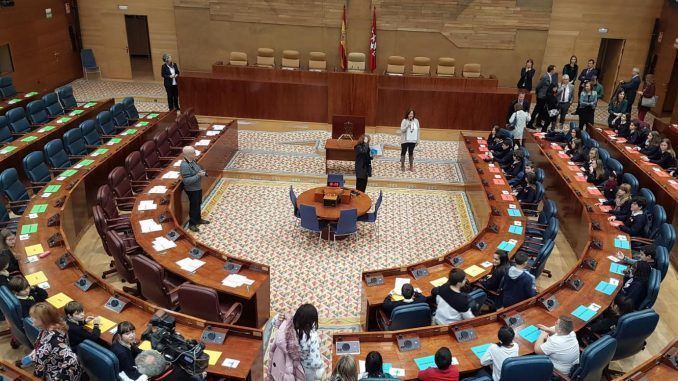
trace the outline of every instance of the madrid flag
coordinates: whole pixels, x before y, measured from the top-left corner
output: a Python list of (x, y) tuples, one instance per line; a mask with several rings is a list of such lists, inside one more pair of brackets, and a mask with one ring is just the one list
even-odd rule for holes
[(371, 31), (370, 42), (370, 54), (369, 67), (371, 73), (376, 69), (377, 64), (376, 59), (377, 46), (376, 25), (376, 7), (374, 7), (373, 14), (373, 19)]
[(341, 27), (339, 53), (340, 53), (340, 57), (341, 63), (340, 61), (342, 71), (345, 71), (347, 67), (346, 39), (346, 6), (344, 5), (343, 11), (343, 15)]

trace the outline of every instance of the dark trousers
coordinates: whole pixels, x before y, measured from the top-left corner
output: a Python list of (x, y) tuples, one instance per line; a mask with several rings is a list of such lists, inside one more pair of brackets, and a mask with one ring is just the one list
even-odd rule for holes
[(189, 226), (194, 226), (199, 224), (202, 220), (201, 215), (202, 190), (197, 190), (195, 191), (186, 191), (189, 201)]
[(565, 117), (568, 111), (571, 104), (570, 102), (559, 102), (559, 107), (560, 111), (559, 120), (560, 124), (563, 124), (565, 120)]
[(534, 125), (539, 127), (543, 118), (544, 111), (546, 108), (546, 98), (537, 98), (537, 102), (535, 106), (531, 115), (531, 119), (528, 125), (530, 128)]
[(169, 110), (179, 109), (178, 96), (178, 89), (177, 85), (172, 85), (168, 86), (165, 86), (166, 92), (167, 92), (168, 106)]
[(362, 192), (365, 192), (366, 190), (367, 185), (368, 181), (368, 178), (356, 178), (356, 189)]
[(402, 143), (401, 146), (401, 156), (405, 156), (407, 152), (408, 153), (410, 158), (414, 157), (413, 156), (414, 149), (416, 145), (416, 143), (412, 143), (414, 142), (410, 143)]

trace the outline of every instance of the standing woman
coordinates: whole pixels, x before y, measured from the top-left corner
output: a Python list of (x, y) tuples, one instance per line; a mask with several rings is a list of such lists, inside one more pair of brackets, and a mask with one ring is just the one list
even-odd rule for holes
[(401, 171), (405, 171), (405, 157), (406, 151), (409, 155), (409, 170), (413, 172), (413, 154), (415, 146), (418, 144), (420, 125), (418, 119), (415, 118), (415, 111), (411, 109), (406, 112), (405, 117), (402, 121), (400, 129), (401, 133)]
[(372, 177), (372, 168), (371, 164), (372, 158), (370, 148), (370, 136), (365, 134), (366, 135), (361, 136), (358, 143), (353, 147), (356, 155), (355, 161), (356, 183), (356, 189), (362, 192), (365, 192), (368, 180), (368, 177)]
[(46, 381), (68, 380), (73, 381), (79, 381), (82, 376), (82, 370), (77, 357), (70, 347), (67, 333), (68, 327), (57, 309), (49, 303), (41, 302), (32, 306), (30, 310), (30, 316), (37, 327), (41, 330), (34, 345), (34, 361), (35, 365), (34, 374)]
[(180, 72), (176, 63), (172, 62), (172, 56), (166, 53), (162, 55), (164, 63), (161, 69), (161, 74), (164, 79), (164, 86), (167, 92), (168, 104), (168, 110), (179, 110), (178, 95), (177, 78)]
[(510, 118), (508, 122), (515, 126), (513, 131), (511, 131), (514, 140), (518, 146), (522, 146), (523, 136), (524, 131), (527, 125), (531, 118), (530, 114), (522, 109), (522, 105), (517, 102), (515, 106), (515, 111)]
[(533, 59), (527, 59), (525, 67), (521, 68), (521, 73), (520, 78), (517, 84), (517, 88), (523, 90), (528, 93), (532, 90), (532, 79), (535, 73), (535, 69), (533, 67)]
[(577, 79), (578, 71), (577, 57), (574, 55), (572, 55), (568, 64), (564, 65), (562, 73), (569, 76), (569, 83), (573, 85), (574, 85), (574, 81)]
[(594, 123), (594, 119), (595, 109), (597, 104), (598, 96), (596, 92), (592, 90), (592, 86), (590, 82), (586, 82), (584, 86), (583, 90), (580, 94), (578, 109), (579, 121), (579, 125), (582, 130), (586, 130), (586, 126), (592, 127)]
[(645, 80), (644, 88), (638, 105), (638, 120), (644, 121), (646, 113), (652, 108), (649, 106), (643, 106), (643, 100), (647, 98), (646, 102), (652, 102), (649, 104), (655, 103), (656, 105), (656, 100), (654, 99), (656, 91), (653, 74), (647, 74)]

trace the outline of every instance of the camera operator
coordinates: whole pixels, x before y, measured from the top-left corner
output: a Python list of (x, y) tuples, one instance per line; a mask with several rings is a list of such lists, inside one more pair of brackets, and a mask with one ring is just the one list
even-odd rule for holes
[(169, 362), (165, 358), (161, 353), (155, 350), (144, 350), (136, 357), (135, 362), (137, 369), (140, 373), (147, 376), (148, 380), (177, 381), (195, 380), (198, 381), (206, 379), (206, 371), (202, 375), (194, 376), (190, 376), (184, 369)]

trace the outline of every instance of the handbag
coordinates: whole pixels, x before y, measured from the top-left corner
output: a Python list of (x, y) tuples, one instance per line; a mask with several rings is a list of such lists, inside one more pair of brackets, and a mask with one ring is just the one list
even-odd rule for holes
[(658, 98), (658, 96), (654, 96), (652, 97), (642, 97), (641, 100), (641, 106), (643, 107), (654, 108), (656, 105)]
[(554, 117), (560, 114), (560, 110), (556, 109), (550, 109), (552, 110), (548, 110), (548, 114), (550, 117)]

